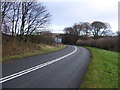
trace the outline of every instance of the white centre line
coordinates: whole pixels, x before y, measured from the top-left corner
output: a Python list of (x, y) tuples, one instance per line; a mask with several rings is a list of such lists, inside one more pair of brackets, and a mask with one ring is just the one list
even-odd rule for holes
[(5, 77), (1, 78), (0, 79), (0, 83), (3, 83), (7, 81), (18, 77), (31, 72), (44, 67), (53, 63), (57, 62), (62, 59), (67, 57), (73, 54), (77, 51), (77, 47), (73, 46), (75, 49), (75, 50), (68, 54), (63, 56), (50, 61), (46, 62), (42, 64), (40, 64), (36, 66), (30, 68), (19, 72)]

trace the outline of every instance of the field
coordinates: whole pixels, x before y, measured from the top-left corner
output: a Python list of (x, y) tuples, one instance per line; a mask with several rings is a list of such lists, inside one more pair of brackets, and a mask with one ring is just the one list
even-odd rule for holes
[(90, 64), (89, 65), (88, 70), (84, 78), (83, 82), (80, 87), (83, 88), (118, 88), (118, 76), (119, 78), (118, 71), (118, 53), (116, 52), (106, 50), (98, 49), (99, 48), (85, 47), (87, 48), (91, 51), (92, 55), (92, 59)]

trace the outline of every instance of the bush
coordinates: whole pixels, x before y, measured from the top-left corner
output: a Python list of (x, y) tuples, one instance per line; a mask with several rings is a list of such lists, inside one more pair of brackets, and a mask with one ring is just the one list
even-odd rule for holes
[(72, 44), (70, 45), (76, 44), (77, 39), (78, 41), (78, 36), (71, 34), (63, 34), (65, 35), (60, 35), (61, 39), (62, 37), (62, 42), (65, 44)]
[(78, 45), (85, 46), (95, 47), (103, 49), (115, 51), (119, 51), (118, 44), (118, 37), (116, 36), (114, 37), (103, 37), (96, 39), (91, 39), (83, 40), (79, 40), (75, 43)]
[(2, 34), (2, 43), (3, 45), (7, 43), (11, 43), (9, 44), (14, 43), (15, 44), (21, 42), (27, 42), (36, 43), (40, 43), (50, 45), (55, 45), (56, 44), (54, 39), (55, 37), (54, 38), (52, 34), (50, 35), (34, 35), (20, 36), (21, 35), (16, 36), (12, 36), (4, 34)]
[(27, 36), (28, 40), (27, 41), (34, 43), (40, 43), (50, 45), (54, 45), (55, 43), (55, 41), (53, 37), (52, 36), (38, 35), (33, 35), (31, 36)]

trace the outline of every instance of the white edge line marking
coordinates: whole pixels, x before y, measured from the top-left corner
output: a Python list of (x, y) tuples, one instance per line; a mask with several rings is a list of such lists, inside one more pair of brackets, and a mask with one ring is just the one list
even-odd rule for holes
[(0, 83), (2, 83), (15, 78), (23, 75), (36, 70), (51, 64), (57, 62), (62, 59), (67, 57), (71, 55), (77, 51), (77, 47), (73, 46), (75, 49), (74, 51), (68, 54), (61, 57), (55, 59), (51, 61), (46, 62), (44, 63), (30, 68), (19, 72), (5, 77), (1, 78), (0, 79)]

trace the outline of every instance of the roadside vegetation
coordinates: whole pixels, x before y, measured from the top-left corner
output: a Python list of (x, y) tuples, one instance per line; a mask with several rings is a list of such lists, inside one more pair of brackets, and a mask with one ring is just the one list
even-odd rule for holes
[[(59, 50), (64, 48), (66, 47), (61, 44), (57, 44), (55, 41), (56, 35), (52, 34), (47, 28), (47, 27), (50, 22), (50, 18), (51, 16), (45, 5), (39, 2), (8, 2), (4, 1), (2, 2), (1, 3), (1, 24), (1, 29), (0, 33), (2, 33), (0, 36), (1, 38), (2, 36), (2, 49), (0, 55), (2, 55), (2, 61), (7, 61), (12, 60), (18, 58), (22, 58), (27, 56), (31, 56), (41, 54), (47, 53)], [(1, 61), (1, 57), (0, 59)]]
[[(29, 45), (32, 43), (27, 43), (23, 44), (19, 44), (22, 46), (17, 46), (20, 48), (16, 48), (16, 50), (19, 49), (19, 51), (14, 51), (16, 52), (12, 51), (11, 52), (11, 53), (15, 53), (12, 55), (11, 56), (9, 52), (9, 55), (7, 56), (5, 55), (2, 59), (2, 61), (5, 61), (12, 60), (25, 57), (30, 56), (38, 55), (45, 54), (51, 52), (60, 50), (65, 48), (67, 46), (62, 45), (50, 46), (51, 45), (39, 44), (35, 44)], [(29, 48), (30, 46), (31, 48), (32, 49)]]
[[(2, 61), (6, 61), (11, 60), (18, 58), (22, 58), (27, 56), (31, 56), (43, 54), (55, 51), (60, 50), (66, 47), (65, 45), (60, 44), (56, 44), (53, 37), (49, 35), (45, 36), (41, 35), (32, 36), (28, 37), (28, 41), (26, 42), (21, 41), (21, 38), (19, 37), (18, 36), (14, 42), (14, 37), (12, 36), (7, 35), (3, 34), (2, 36), (3, 36), (2, 44), (3, 44), (2, 54), (3, 58), (2, 56)], [(30, 38), (31, 37), (33, 38)]]
[(119, 44), (118, 39), (120, 37), (116, 36), (113, 36), (115, 37), (108, 36), (110, 37), (100, 37), (96, 39), (92, 38), (88, 38), (83, 40), (81, 39), (79, 39), (76, 43), (77, 45), (84, 46), (95, 47), (107, 50), (115, 51), (119, 52), (117, 51), (120, 51), (120, 49), (118, 47), (118, 42)]
[(84, 78), (83, 83), (82, 83), (80, 88), (118, 88), (118, 77), (119, 79), (118, 72), (118, 52), (115, 52), (101, 49), (90, 47), (85, 47), (88, 48), (92, 53), (92, 59), (87, 72)]
[(115, 33), (111, 31), (111, 27), (109, 23), (104, 22), (100, 21), (95, 21), (91, 23), (87, 22), (85, 22), (75, 23), (72, 27), (68, 27), (64, 28), (64, 30), (65, 34), (58, 35), (63, 39), (63, 43), (66, 44), (78, 45), (83, 46), (95, 47), (108, 50), (115, 51), (119, 52), (120, 51), (118, 47), (120, 43), (118, 41), (120, 36), (120, 32), (119, 31)]

